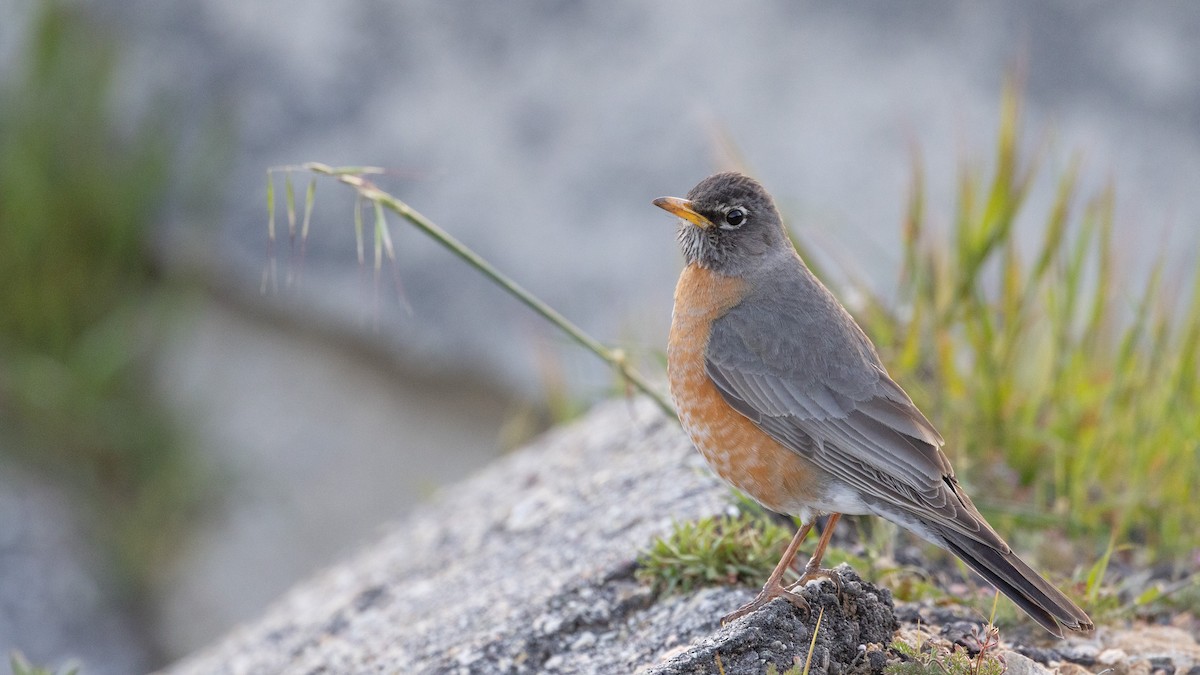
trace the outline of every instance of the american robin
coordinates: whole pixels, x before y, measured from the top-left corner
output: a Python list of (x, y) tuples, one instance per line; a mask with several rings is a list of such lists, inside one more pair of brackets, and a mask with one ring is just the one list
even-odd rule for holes
[[(757, 598), (724, 619), (733, 620), (779, 597), (805, 607), (795, 590), (801, 584), (833, 573), (819, 566), (839, 514), (872, 514), (882, 517), (953, 553), (1059, 638), (1063, 628), (1086, 632), (1094, 627), (1087, 614), (1020, 559), (986, 521), (957, 482), (938, 432), (885, 370), (871, 341), (827, 288), (810, 271), (788, 239), (773, 199), (757, 181), (733, 171), (705, 178), (682, 199), (664, 196), (653, 203), (680, 218), (677, 236), (686, 264), (676, 287), (668, 350), (668, 378), (680, 420), (690, 439), (720, 477), (773, 511), (798, 516), (803, 523)], [(819, 514), (831, 515), (801, 580), (786, 588), (780, 582)]]

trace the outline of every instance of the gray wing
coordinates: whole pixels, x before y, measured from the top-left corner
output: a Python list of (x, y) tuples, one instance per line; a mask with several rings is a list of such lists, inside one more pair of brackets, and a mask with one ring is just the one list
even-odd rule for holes
[(934, 521), (1005, 551), (1008, 547), (986, 523), (957, 484), (949, 461), (941, 450), (943, 439), (902, 389), (885, 372), (869, 340), (830, 293), (807, 271), (795, 288), (785, 288), (737, 306), (713, 324), (706, 356), (706, 371), (726, 401), (772, 437), (860, 492), (869, 503), (888, 505), (925, 521)]

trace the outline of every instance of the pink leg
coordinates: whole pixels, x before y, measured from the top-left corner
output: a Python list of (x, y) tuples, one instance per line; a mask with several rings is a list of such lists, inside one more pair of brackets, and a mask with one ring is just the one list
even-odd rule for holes
[(823, 556), (828, 546), (837, 523), (841, 515), (833, 512), (829, 517), (813, 555), (805, 566), (805, 570), (798, 581), (788, 587), (788, 591), (795, 591), (809, 581), (818, 578), (828, 578), (837, 586), (840, 593), (840, 580), (833, 570), (820, 567)]
[(777, 597), (783, 597), (799, 608), (808, 609), (808, 604), (804, 599), (784, 588), (781, 582), (783, 575), (791, 566), (794, 561), (800, 546), (811, 530), (815, 522), (815, 516), (812, 521), (804, 524), (797, 532), (785, 550), (784, 554), (758, 595), (753, 600), (732, 613), (723, 617), (722, 623), (728, 623), (758, 609)]

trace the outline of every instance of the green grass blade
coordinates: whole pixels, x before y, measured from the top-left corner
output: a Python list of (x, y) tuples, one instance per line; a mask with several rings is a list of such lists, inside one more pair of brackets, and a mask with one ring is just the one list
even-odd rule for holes
[(359, 197), (355, 199), (354, 210), (354, 217), (353, 217), (356, 241), (356, 247), (358, 264), (361, 266), (365, 265), (364, 244), (364, 228), (362, 212), (363, 204), (363, 199)]

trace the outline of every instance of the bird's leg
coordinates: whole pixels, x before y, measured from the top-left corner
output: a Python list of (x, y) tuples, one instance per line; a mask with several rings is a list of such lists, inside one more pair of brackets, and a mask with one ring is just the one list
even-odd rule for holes
[(820, 566), (825, 551), (828, 546), (837, 523), (841, 515), (833, 512), (829, 517), (816, 548), (799, 580), (787, 587), (788, 591), (795, 592), (809, 581), (819, 578), (826, 578), (832, 581), (837, 588), (839, 595), (841, 590), (840, 580), (834, 569), (822, 568)]
[(781, 580), (786, 571), (792, 566), (800, 546), (814, 525), (816, 518), (804, 524), (799, 529), (785, 550), (783, 556), (771, 574), (761, 591), (753, 600), (732, 613), (722, 618), (722, 624), (730, 622), (758, 609), (777, 597), (783, 597), (797, 607), (803, 609), (808, 610), (808, 603), (801, 597), (784, 588)]

